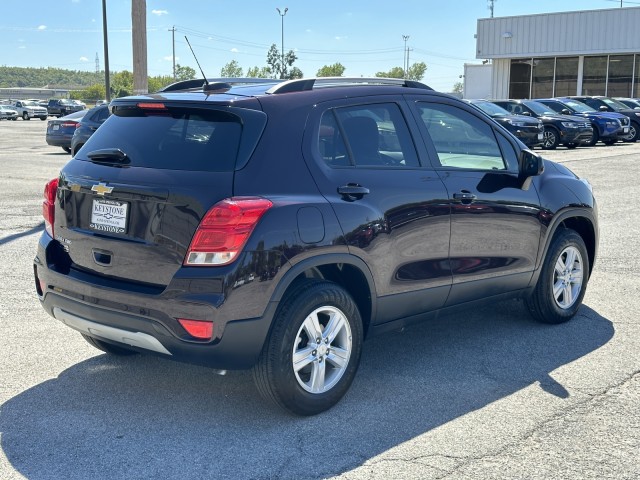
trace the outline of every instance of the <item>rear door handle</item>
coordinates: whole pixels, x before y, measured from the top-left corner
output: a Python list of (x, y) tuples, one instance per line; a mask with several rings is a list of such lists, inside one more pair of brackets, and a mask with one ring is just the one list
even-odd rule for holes
[(348, 185), (338, 187), (337, 191), (345, 200), (352, 201), (361, 199), (365, 195), (370, 193), (369, 189), (358, 184), (352, 183), (346, 184)]
[(468, 191), (464, 190), (460, 192), (458, 192), (453, 194), (453, 198), (462, 202), (463, 203), (470, 203), (474, 201), (477, 197), (472, 193)]

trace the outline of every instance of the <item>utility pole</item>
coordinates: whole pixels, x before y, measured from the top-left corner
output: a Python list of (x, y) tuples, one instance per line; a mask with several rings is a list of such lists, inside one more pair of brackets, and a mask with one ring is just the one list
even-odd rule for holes
[(105, 97), (107, 102), (111, 102), (110, 82), (109, 73), (110, 75), (109, 68), (108, 43), (107, 26), (106, 4), (106, 0), (102, 0), (103, 20), (103, 43), (105, 62)]
[(490, 18), (494, 18), (494, 5), (496, 0), (488, 0), (488, 7), (490, 11)]
[(172, 49), (173, 55), (172, 53), (173, 63), (173, 78), (175, 82), (176, 80), (176, 65), (175, 60), (176, 62), (175, 49), (175, 33), (176, 29), (174, 25), (171, 29), (168, 30), (172, 32)]
[(281, 17), (281, 58), (282, 56), (281, 63), (281, 71), (280, 78), (284, 80), (285, 64), (284, 41), (284, 17), (288, 10), (287, 6), (282, 13), (279, 8), (275, 8)]
[(403, 64), (404, 77), (406, 80), (408, 73), (408, 57), (407, 42), (410, 37), (409, 35), (402, 35), (402, 37), (404, 41)]
[(133, 94), (137, 95), (148, 94), (147, 56), (146, 18), (146, 0), (132, 0), (132, 33), (133, 55)]

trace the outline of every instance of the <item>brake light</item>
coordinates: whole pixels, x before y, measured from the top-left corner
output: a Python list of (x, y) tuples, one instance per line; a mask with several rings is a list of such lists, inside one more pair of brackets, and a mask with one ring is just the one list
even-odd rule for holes
[(53, 227), (55, 216), (55, 203), (58, 185), (58, 178), (56, 178), (51, 180), (45, 185), (42, 209), (45, 225), (45, 229), (52, 238), (54, 237)]
[(197, 320), (186, 319), (178, 318), (178, 321), (187, 332), (192, 336), (199, 339), (206, 340), (210, 340), (213, 335), (213, 322), (209, 321)]
[(63, 127), (72, 127), (77, 128), (79, 124), (77, 123), (79, 122), (64, 122), (60, 125)]
[(141, 102), (137, 104), (138, 108), (148, 110), (166, 110), (166, 107), (164, 103)]
[(234, 197), (220, 201), (209, 210), (200, 223), (193, 237), (184, 262), (185, 266), (200, 266), (223, 265), (231, 263), (241, 251), (253, 230), (262, 216), (273, 204), (267, 199), (255, 197)]

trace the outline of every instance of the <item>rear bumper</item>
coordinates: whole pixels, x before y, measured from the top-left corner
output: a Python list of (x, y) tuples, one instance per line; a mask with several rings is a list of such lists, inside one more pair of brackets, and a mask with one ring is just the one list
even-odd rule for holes
[(53, 146), (65, 147), (70, 148), (71, 144), (72, 135), (60, 135), (58, 136), (46, 136), (46, 144)]
[[(201, 275), (202, 270), (197, 269), (194, 274), (199, 276), (176, 278), (164, 289), (134, 286), (111, 281), (108, 285), (99, 283), (92, 274), (71, 272), (54, 263), (55, 257), (49, 250), (60, 246), (45, 233), (38, 244), (38, 253), (34, 261), (35, 287), (42, 306), (49, 314), (71, 328), (97, 339), (143, 352), (155, 354), (176, 360), (225, 370), (250, 368), (256, 363), (268, 334), (278, 302), (270, 302), (271, 292), (267, 282), (252, 282), (242, 287), (234, 287), (233, 270), (221, 282)], [(214, 326), (212, 340), (202, 340), (193, 337), (178, 323), (178, 318), (211, 321)], [(227, 283), (229, 288), (218, 288)]]

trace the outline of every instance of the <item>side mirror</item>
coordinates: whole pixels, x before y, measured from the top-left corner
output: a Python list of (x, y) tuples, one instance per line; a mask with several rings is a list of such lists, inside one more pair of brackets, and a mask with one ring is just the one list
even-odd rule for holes
[(603, 105), (602, 104), (599, 108), (599, 111), (604, 112), (605, 112), (609, 111), (608, 107)]
[(519, 157), (519, 177), (522, 182), (521, 190), (528, 190), (531, 184), (532, 177), (540, 175), (544, 170), (544, 162), (543, 158), (530, 150), (522, 150)]
[(528, 111), (524, 111), (520, 113), (521, 115), (531, 117), (531, 113)]
[(566, 109), (562, 109), (560, 113), (564, 115), (572, 115), (572, 112), (568, 109), (564, 108)]

